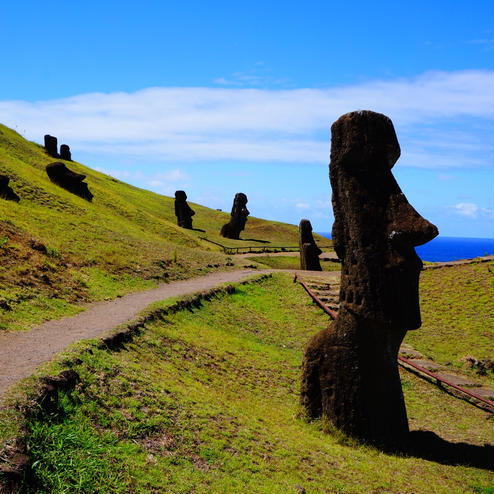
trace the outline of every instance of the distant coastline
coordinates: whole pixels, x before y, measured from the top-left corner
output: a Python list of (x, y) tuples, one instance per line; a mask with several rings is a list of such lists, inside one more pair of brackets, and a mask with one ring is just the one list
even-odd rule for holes
[[(438, 262), (444, 262), (465, 259), (470, 259), (481, 256), (494, 254), (494, 239), (484, 238), (450, 237), (440, 236), (430, 242), (422, 246), (416, 247), (416, 252), (423, 261)], [(320, 235), (330, 239), (332, 235), (328, 232), (316, 232)]]

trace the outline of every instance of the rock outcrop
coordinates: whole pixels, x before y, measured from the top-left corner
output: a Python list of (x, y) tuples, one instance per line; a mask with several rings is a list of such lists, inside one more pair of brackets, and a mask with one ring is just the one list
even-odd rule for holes
[(320, 271), (322, 270), (319, 259), (319, 255), (323, 252), (318, 247), (313, 237), (312, 228), (310, 221), (306, 219), (301, 219), (299, 226), (299, 238), (300, 260), (300, 269), (305, 270)]
[(246, 207), (247, 201), (248, 203), (247, 196), (243, 193), (237, 193), (235, 196), (231, 213), (231, 217), (229, 222), (223, 226), (220, 233), (222, 237), (233, 239), (239, 239), (240, 232), (244, 230), (247, 218), (250, 213)]
[(189, 229), (192, 229), (192, 216), (196, 214), (190, 207), (186, 201), (187, 197), (185, 192), (181, 190), (175, 192), (175, 214), (177, 218), (177, 222), (178, 226)]
[(0, 175), (0, 197), (4, 199), (19, 202), (20, 198), (19, 197), (13, 190), (9, 185), (10, 178), (8, 176), (4, 175)]
[(82, 181), (87, 177), (85, 175), (79, 174), (68, 169), (64, 163), (60, 162), (55, 162), (46, 166), (47, 173), (51, 181), (70, 192), (88, 201), (92, 201), (93, 195), (89, 190), (87, 183)]
[(343, 115), (332, 126), (330, 177), (333, 193), (332, 200), (335, 218), (332, 234), (334, 248), (342, 262), (340, 300), (340, 309), (334, 323), (311, 339), (304, 353), (301, 392), (301, 403), (310, 418), (322, 416), (337, 428), (364, 441), (388, 447), (400, 446), (408, 435), (408, 424), (397, 364), (398, 349), (407, 331), (421, 326), (418, 290), (419, 274), (423, 265), (413, 247), (427, 242), (438, 234), (437, 228), (420, 216), (408, 202), (391, 173), (391, 169), (401, 154), (392, 121), (384, 115), (368, 111), (360, 111)]

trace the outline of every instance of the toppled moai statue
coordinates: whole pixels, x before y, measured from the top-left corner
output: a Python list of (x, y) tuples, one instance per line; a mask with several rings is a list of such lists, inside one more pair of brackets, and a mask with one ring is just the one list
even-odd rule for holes
[(185, 192), (181, 190), (175, 192), (175, 214), (177, 218), (177, 222), (178, 226), (189, 229), (192, 229), (192, 216), (196, 214), (190, 207), (186, 201), (187, 197)]
[(64, 163), (60, 162), (55, 162), (46, 166), (47, 173), (51, 181), (72, 193), (88, 201), (92, 201), (93, 195), (89, 190), (87, 183), (83, 182), (86, 177), (85, 175), (79, 174), (68, 169)]
[(239, 239), (240, 232), (244, 230), (247, 218), (250, 213), (246, 207), (248, 201), (246, 195), (242, 193), (237, 193), (235, 196), (231, 213), (231, 217), (229, 222), (223, 226), (220, 233), (222, 237), (233, 239)]
[(419, 274), (423, 266), (413, 247), (428, 242), (438, 234), (437, 228), (420, 216), (408, 202), (391, 173), (391, 168), (400, 156), (400, 149), (391, 120), (384, 115), (368, 111), (359, 111), (343, 115), (332, 126), (330, 177), (333, 193), (332, 200), (335, 218), (332, 234), (334, 248), (342, 262), (340, 300), (340, 309), (334, 323), (311, 339), (304, 353), (301, 392), (301, 402), (310, 418), (322, 416), (334, 426), (350, 435), (384, 447), (395, 447), (401, 445), (408, 432), (408, 423), (397, 363), (398, 350), (407, 331), (419, 328), (421, 324), (418, 289)]
[(303, 270), (322, 271), (319, 259), (319, 256), (322, 252), (315, 243), (312, 232), (312, 227), (310, 221), (306, 219), (301, 219), (299, 226), (299, 239), (300, 261), (300, 269)]
[(63, 144), (60, 147), (60, 158), (64, 160), (71, 161), (71, 154), (69, 145)]
[(9, 185), (10, 178), (8, 176), (4, 175), (0, 175), (0, 197), (4, 199), (19, 202), (20, 200), (19, 196), (17, 195)]
[(56, 158), (60, 157), (59, 156), (58, 151), (58, 147), (57, 138), (53, 136), (49, 135), (45, 135), (44, 138), (44, 144), (45, 150), (49, 156)]

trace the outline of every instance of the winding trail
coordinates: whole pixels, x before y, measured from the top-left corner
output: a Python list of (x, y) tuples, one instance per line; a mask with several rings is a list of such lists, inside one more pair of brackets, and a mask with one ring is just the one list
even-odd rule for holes
[(271, 271), (255, 269), (213, 273), (201, 277), (163, 284), (154, 289), (129, 294), (114, 300), (95, 303), (90, 305), (87, 310), (71, 317), (48, 321), (27, 332), (4, 333), (0, 335), (0, 403), (9, 386), (31, 375), (39, 365), (52, 359), (54, 355), (77, 341), (99, 337), (119, 325), (131, 320), (151, 303), (173, 297), (185, 295), (209, 289), (221, 283), (238, 282), (252, 275), (266, 273)]

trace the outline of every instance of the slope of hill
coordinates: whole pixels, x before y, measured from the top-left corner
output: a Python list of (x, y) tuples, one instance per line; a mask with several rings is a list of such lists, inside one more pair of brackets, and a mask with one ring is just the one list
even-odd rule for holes
[[(45, 170), (46, 165), (56, 160), (46, 154), (42, 146), (25, 140), (13, 130), (0, 125), (0, 173), (10, 177), (10, 184), (20, 198), (20, 203), (0, 199), (0, 329), (25, 328), (46, 319), (77, 312), (82, 303), (120, 295), (126, 292), (152, 286), (157, 282), (194, 276), (215, 269), (227, 269), (227, 264), (231, 264), (220, 248), (199, 238), (204, 237), (220, 241), (219, 230), (228, 219), (228, 214), (195, 204), (194, 231), (185, 230), (177, 226), (172, 199), (130, 185), (74, 162), (65, 162), (70, 169), (87, 176), (86, 181), (94, 197), (91, 203), (68, 192), (50, 181)], [(263, 240), (273, 245), (297, 245), (297, 226), (249, 218), (243, 238)], [(228, 245), (252, 245), (252, 241), (228, 241)]]
[[(311, 335), (328, 325), (328, 317), (310, 302), (302, 287), (284, 273), (253, 283), (237, 286), (234, 294), (223, 292), (180, 311), (156, 312), (156, 318), (147, 318), (141, 331), (115, 351), (94, 341), (84, 343), (59, 358), (51, 369), (52, 375), (69, 368), (81, 378), (73, 390), (64, 390), (44, 408), (36, 407), (27, 424), (28, 463), (24, 483), (27, 492), (70, 493), (156, 492), (193, 493), (365, 493), (413, 494), (418, 493), (492, 493), (492, 445), (492, 419), (491, 415), (447, 394), (410, 374), (401, 375), (414, 446), (404, 454), (389, 454), (359, 443), (331, 429), (329, 424), (319, 421), (308, 423), (299, 412), (300, 365), (303, 349)], [(169, 307), (169, 302), (156, 304), (155, 309)], [(0, 415), (0, 439), (2, 430), (4, 416)]]

